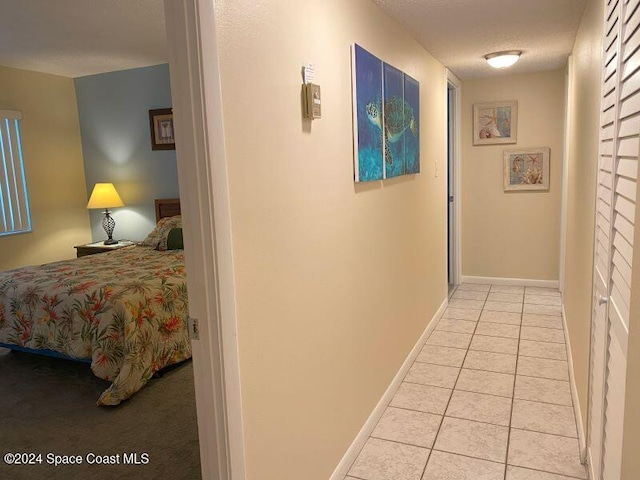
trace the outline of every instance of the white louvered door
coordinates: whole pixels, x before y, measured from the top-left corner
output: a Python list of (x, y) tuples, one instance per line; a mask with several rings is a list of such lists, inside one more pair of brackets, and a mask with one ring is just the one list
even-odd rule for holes
[(640, 0), (605, 0), (604, 47), (604, 66), (602, 91), (594, 259), (594, 274), (588, 433), (589, 463), (595, 480), (620, 480), (624, 411), (631, 273), (633, 254), (637, 172), (640, 143), (640, 11)]

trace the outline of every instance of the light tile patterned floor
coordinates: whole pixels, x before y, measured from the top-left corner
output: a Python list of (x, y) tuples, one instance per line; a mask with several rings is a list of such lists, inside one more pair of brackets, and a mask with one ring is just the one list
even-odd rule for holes
[(580, 464), (576, 425), (570, 389), (562, 319), (560, 294), (556, 290), (536, 287), (498, 286), (463, 284), (450, 296), (449, 307), (430, 336), (349, 472), (345, 480), (566, 480), (587, 478), (585, 468)]

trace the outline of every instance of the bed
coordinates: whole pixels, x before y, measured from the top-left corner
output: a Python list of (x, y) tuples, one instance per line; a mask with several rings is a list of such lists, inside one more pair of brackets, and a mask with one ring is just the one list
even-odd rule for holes
[[(90, 363), (93, 374), (112, 383), (98, 398), (98, 405), (116, 405), (140, 390), (155, 373), (168, 366), (191, 358), (191, 345), (188, 333), (188, 304), (183, 250), (157, 251), (157, 245), (146, 246), (136, 245), (105, 253), (64, 261), (0, 272), (0, 347), (65, 358)], [(156, 219), (159, 225), (145, 242), (158, 230), (160, 235), (152, 240), (154, 244), (167, 231), (159, 226), (178, 226), (180, 207), (178, 199), (156, 200)]]

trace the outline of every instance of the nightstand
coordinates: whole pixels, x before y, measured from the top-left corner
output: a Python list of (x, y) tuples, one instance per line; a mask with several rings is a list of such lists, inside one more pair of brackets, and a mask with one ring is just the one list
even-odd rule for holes
[(97, 254), (115, 250), (128, 246), (134, 245), (134, 242), (128, 241), (123, 240), (116, 244), (110, 245), (105, 245), (103, 241), (76, 246), (74, 247), (77, 251), (77, 258), (89, 255)]

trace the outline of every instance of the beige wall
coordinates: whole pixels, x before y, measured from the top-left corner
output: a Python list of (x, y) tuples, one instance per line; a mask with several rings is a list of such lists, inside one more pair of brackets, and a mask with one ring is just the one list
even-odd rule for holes
[[(634, 258), (632, 269), (632, 291), (630, 307), (629, 329), (626, 380), (626, 392), (624, 422), (624, 432), (622, 454), (622, 472), (620, 480), (636, 480), (640, 471), (640, 458), (638, 454), (640, 447), (640, 410), (638, 406), (640, 402), (640, 375), (638, 375), (637, 367), (640, 363), (640, 246), (638, 242), (640, 238), (640, 209), (636, 208), (634, 239), (635, 239)], [(640, 182), (637, 186), (637, 194), (636, 198), (640, 198)]]
[[(266, 2), (223, 0), (216, 2), (234, 247), (240, 363), (248, 476), (249, 480), (327, 480), (446, 296), (445, 176), (434, 177), (434, 161), (445, 159), (445, 69), (369, 0), (330, 0)], [(421, 89), (421, 150), (422, 174), (356, 186), (353, 180), (350, 45), (355, 42), (419, 80)], [(316, 82), (322, 87), (323, 117), (311, 123), (301, 118), (301, 66), (309, 61), (316, 65)]]
[[(563, 70), (531, 74), (503, 76), (462, 81), (462, 275), (467, 276), (496, 277), (547, 280), (558, 280), (559, 267), (561, 182), (563, 154), (565, 86), (565, 76)], [(518, 148), (550, 147), (550, 190), (542, 192), (503, 192), (503, 151)], [(472, 146), (473, 104), (508, 100), (518, 100), (517, 144)]]
[(29, 233), (0, 237), (0, 271), (26, 265), (43, 263), (75, 257), (73, 246), (91, 241), (88, 212), (85, 207), (87, 198), (81, 149), (77, 107), (73, 79), (4, 67), (0, 67), (0, 109), (22, 110), (21, 135), (33, 231)]
[(567, 200), (566, 239), (566, 257), (563, 299), (572, 351), (575, 378), (583, 424), (586, 428), (588, 401), (588, 391), (593, 254), (596, 178), (597, 174), (601, 63), (603, 6), (601, 0), (591, 0), (586, 8), (574, 46), (571, 62), (572, 66), (569, 85), (569, 109)]

